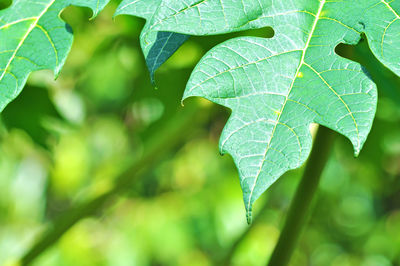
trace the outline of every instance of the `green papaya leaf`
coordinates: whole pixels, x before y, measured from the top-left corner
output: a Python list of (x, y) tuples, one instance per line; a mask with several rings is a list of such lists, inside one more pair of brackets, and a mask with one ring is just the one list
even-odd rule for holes
[(336, 1), (316, 0), (297, 0), (293, 1), (251, 0), (245, 1), (221, 0), (164, 0), (154, 14), (149, 29), (156, 31), (167, 31), (193, 35), (203, 35), (227, 33), (241, 30), (271, 26), (275, 32), (274, 38), (245, 37), (233, 39), (219, 45), (207, 53), (195, 68), (187, 85), (183, 99), (193, 96), (200, 96), (231, 109), (232, 113), (220, 139), (220, 152), (231, 154), (238, 168), (249, 222), (251, 221), (253, 202), (286, 171), (301, 166), (309, 155), (312, 143), (309, 127), (313, 123), (324, 125), (346, 136), (353, 145), (357, 157), (370, 131), (376, 110), (377, 98), (376, 86), (361, 65), (341, 57), (335, 53), (335, 47), (341, 43), (356, 45), (364, 33), (375, 56), (386, 66), (400, 76), (400, 1), (368, 0), (359, 1), (349, 0)]
[(34, 1), (22, 0), (14, 0), (10, 7), (0, 11), (0, 111), (2, 111), (9, 102), (16, 98), (23, 88), (30, 73), (37, 70), (48, 69), (53, 69), (57, 77), (63, 65), (70, 50), (73, 38), (70, 27), (60, 19), (59, 15), (63, 9), (70, 5), (82, 6), (92, 8), (94, 17), (110, 0), (38, 0)]
[(149, 23), (160, 4), (161, 0), (123, 0), (116, 11), (115, 16), (126, 14), (144, 18), (148, 21), (143, 30), (140, 37), (141, 45), (150, 74), (150, 77), (153, 84), (155, 83), (154, 75), (156, 70), (189, 38), (189, 35), (163, 31), (154, 31), (149, 28)]

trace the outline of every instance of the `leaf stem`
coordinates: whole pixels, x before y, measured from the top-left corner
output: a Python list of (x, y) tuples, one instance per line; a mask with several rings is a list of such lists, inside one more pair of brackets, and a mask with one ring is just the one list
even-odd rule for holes
[(311, 153), (301, 180), (294, 197), (291, 203), (285, 223), (280, 235), (277, 245), (276, 245), (268, 264), (270, 266), (284, 266), (288, 264), (293, 253), (303, 228), (306, 225), (314, 196), (316, 193), (318, 185), (320, 181), (321, 175), (329, 157), (333, 144), (335, 135), (334, 132), (327, 128), (320, 126), (317, 133)]

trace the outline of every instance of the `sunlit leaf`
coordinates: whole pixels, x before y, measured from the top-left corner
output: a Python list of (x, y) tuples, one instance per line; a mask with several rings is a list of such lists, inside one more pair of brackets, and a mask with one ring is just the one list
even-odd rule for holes
[(320, 123), (348, 137), (354, 146), (355, 156), (359, 153), (371, 128), (376, 108), (377, 98), (376, 86), (359, 64), (338, 56), (334, 48), (340, 43), (357, 44), (364, 32), (375, 56), (395, 73), (400, 74), (400, 1), (369, 0), (359, 1), (346, 0), (340, 1), (313, 0), (279, 1), (266, 0), (262, 1), (208, 0), (202, 1), (188, 0), (163, 1), (155, 12), (148, 27), (155, 31), (167, 31), (193, 35), (210, 35), (270, 26), (275, 30), (275, 36), (271, 39), (252, 37), (235, 38), (217, 46), (207, 53), (194, 70), (186, 88), (184, 99), (191, 96), (200, 96), (232, 109), (232, 114), (222, 134), (220, 145), (221, 153), (232, 154), (239, 171), (248, 218), (250, 222), (253, 202), (278, 178), (287, 171), (298, 167), (308, 158), (311, 147), (310, 123)]

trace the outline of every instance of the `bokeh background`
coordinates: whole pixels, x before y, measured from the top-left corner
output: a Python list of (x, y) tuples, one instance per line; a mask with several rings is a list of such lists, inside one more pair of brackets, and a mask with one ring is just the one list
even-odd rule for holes
[[(144, 21), (130, 16), (111, 18), (119, 1), (113, 1), (94, 21), (88, 8), (69, 7), (61, 15), (73, 28), (75, 35), (74, 45), (60, 76), (55, 82), (52, 71), (42, 71), (32, 74), (22, 94), (1, 113), (0, 130), (0, 265), (14, 265), (55, 221), (63, 221), (73, 209), (109, 193), (102, 206), (87, 209), (88, 216), (78, 222), (35, 260), (34, 265), (121, 265), (265, 265), (278, 238), (289, 204), (303, 169), (289, 172), (277, 181), (255, 205), (256, 218), (251, 226), (247, 226), (238, 176), (231, 157), (218, 154), (218, 138), (230, 111), (201, 99), (188, 99), (183, 107), (180, 102), (188, 77), (195, 64), (208, 49), (225, 40), (239, 35), (272, 36), (271, 28), (220, 36), (192, 37), (156, 74), (157, 90), (150, 82), (138, 40)], [(368, 51), (366, 42), (362, 41), (357, 47), (339, 46), (337, 52), (364, 65), (378, 85), (379, 91), (378, 111), (371, 134), (359, 158), (355, 159), (349, 140), (339, 136), (322, 179), (310, 222), (304, 232), (292, 261), (291, 266), (381, 266), (400, 265), (400, 80), (377, 62)], [(117, 185), (123, 172), (125, 183)], [(0, 1), (3, 9), (11, 1)]]

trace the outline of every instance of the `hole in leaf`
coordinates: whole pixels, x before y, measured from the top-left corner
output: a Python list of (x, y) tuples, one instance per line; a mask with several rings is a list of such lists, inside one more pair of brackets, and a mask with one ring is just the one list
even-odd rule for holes
[(273, 28), (269, 27), (265, 27), (260, 29), (249, 30), (245, 31), (244, 34), (246, 36), (251, 36), (258, 37), (267, 38), (269, 39), (274, 37), (275, 36), (275, 32)]
[(258, 29), (253, 29), (245, 31), (240, 34), (240, 36), (250, 36), (268, 38), (273, 38), (275, 34), (275, 33), (272, 27), (266, 27)]
[(4, 9), (10, 6), (12, 2), (11, 0), (0, 0), (0, 10)]
[(355, 46), (356, 45), (351, 45), (342, 43), (338, 44), (335, 48), (335, 52), (340, 56), (351, 60), (354, 61), (361, 63), (360, 60), (356, 54), (355, 56), (355, 49), (356, 51), (357, 47), (362, 46), (361, 43), (365, 43), (365, 39), (361, 39), (359, 43)]

